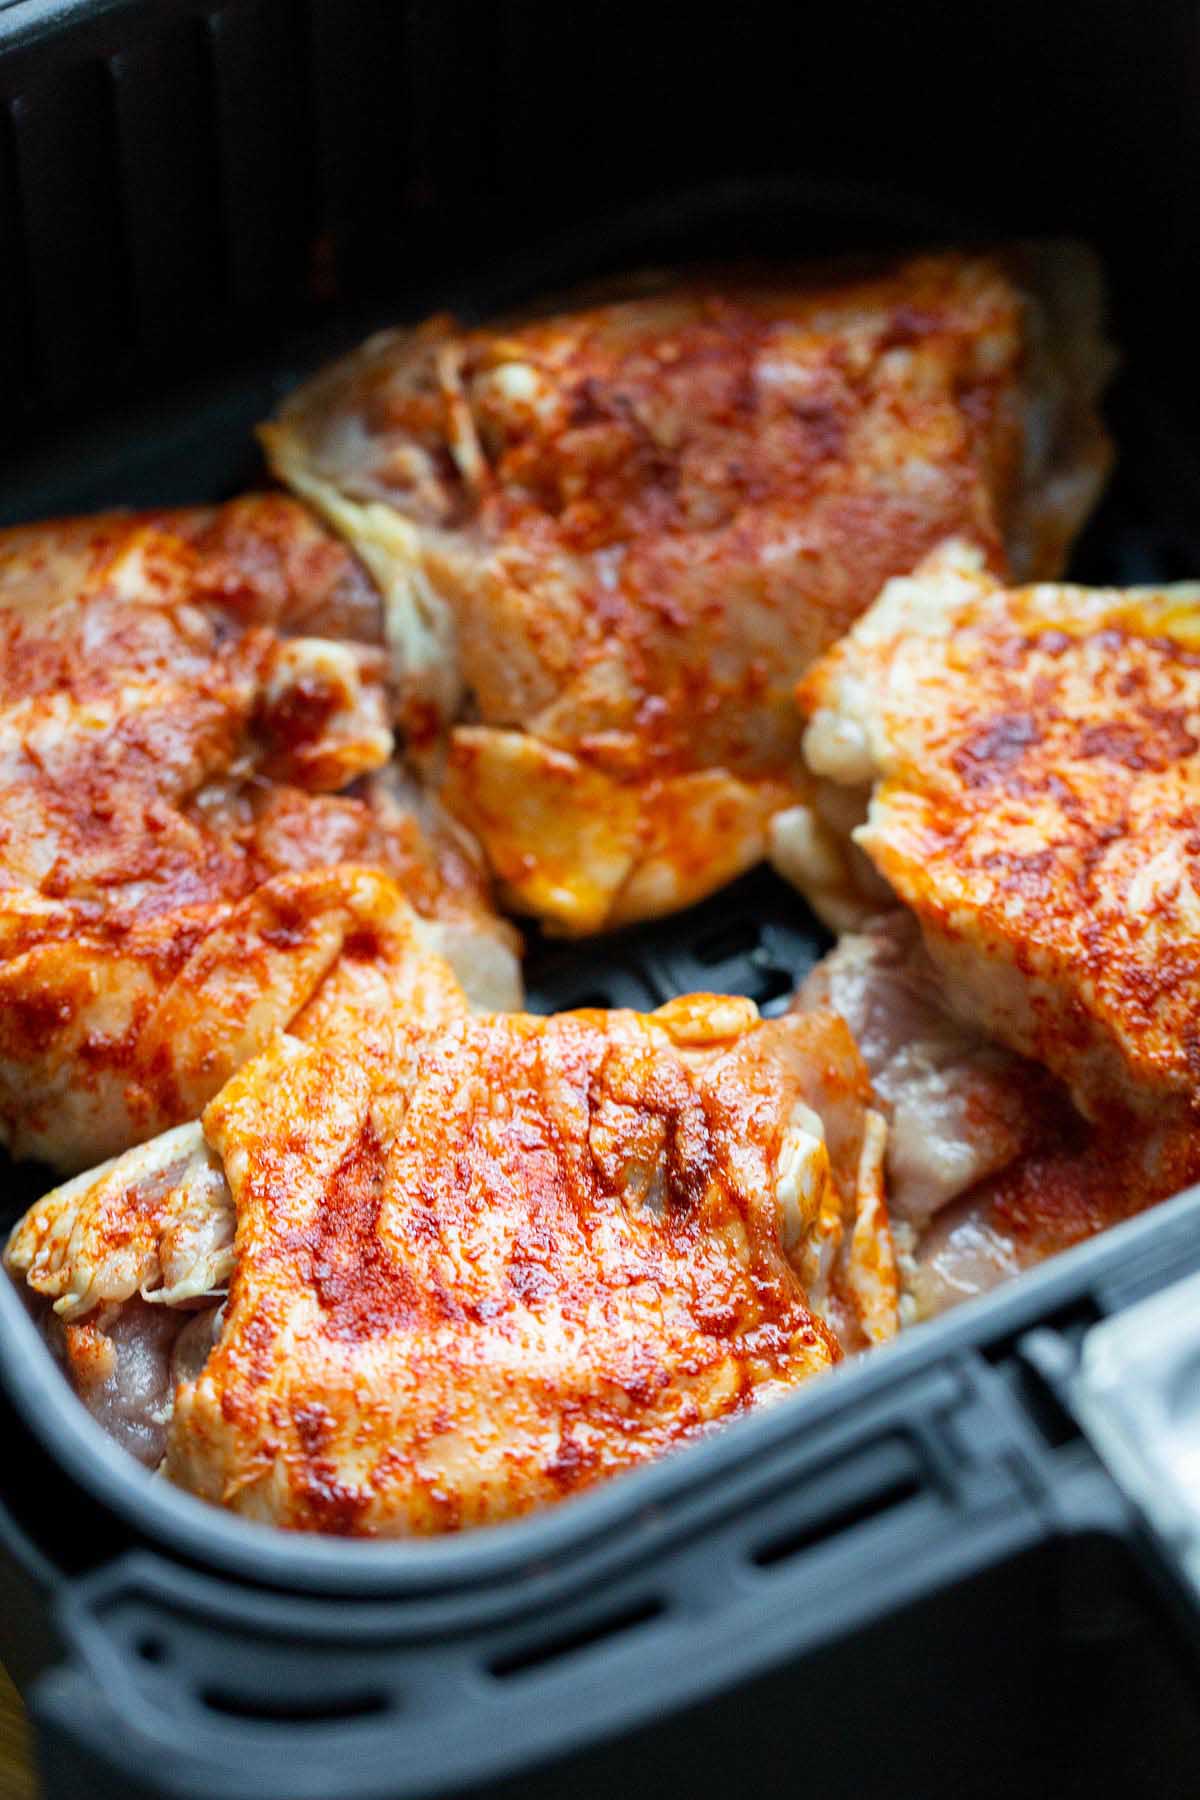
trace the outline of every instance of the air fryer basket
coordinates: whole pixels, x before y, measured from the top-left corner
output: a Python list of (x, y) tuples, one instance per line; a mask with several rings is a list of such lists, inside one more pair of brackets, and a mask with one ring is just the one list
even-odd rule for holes
[[(835, 1794), (1188, 1793), (1200, 1791), (1200, 1617), (1183, 1514), (1163, 1515), (1122, 1465), (1121, 1423), (1089, 1375), (1089, 1346), (1139, 1320), (1138, 1307), (1200, 1266), (1199, 1189), (677, 1456), (529, 1520), (450, 1541), (369, 1545), (295, 1539), (227, 1517), (143, 1474), (102, 1435), (69, 1395), (11, 1292), (0, 1283), (0, 1656), (27, 1689), (48, 1793), (292, 1800), (478, 1793), (723, 1792), (819, 1782)], [(1200, 571), (1200, 461), (1171, 384), (1171, 309), (1156, 317), (1129, 266), (1143, 240), (1128, 215), (1106, 235), (1100, 200), (1081, 221), (1044, 202), (973, 204), (956, 177), (931, 185), (950, 202), (915, 202), (882, 185), (769, 174), (789, 156), (708, 143), (698, 166), (745, 172), (619, 210), (594, 169), (569, 211), (552, 172), (528, 208), (533, 248), (514, 250), (522, 185), (538, 175), (529, 122), (501, 105), (548, 76), (547, 6), (501, 7), (486, 25), (463, 3), (396, 7), (273, 0), (151, 7), (0, 3), (0, 91), (11, 98), (0, 153), (0, 306), (19, 448), (0, 496), (3, 521), (102, 506), (218, 499), (262, 477), (249, 430), (301, 374), (375, 325), (446, 305), (474, 317), (606, 270), (685, 259), (986, 237), (1015, 226), (1090, 224), (1109, 257), (1127, 363), (1111, 405), (1122, 465), (1073, 565), (1084, 580), (1165, 580)], [(761, 870), (682, 917), (571, 948), (531, 938), (527, 975), (533, 1006), (652, 1005), (690, 987), (742, 992), (777, 1008), (827, 942), (798, 897)], [(375, 36), (404, 66), (399, 123), (383, 117), (368, 66)], [(7, 1170), (2, 1224), (39, 1189), (37, 1172)], [(617, 147), (609, 187), (662, 193)], [(378, 158), (405, 169), (393, 215), (379, 213)], [(212, 141), (169, 129), (174, 106), (202, 113)], [(1032, 9), (1014, 8), (1015, 33), (1038, 45)], [(398, 241), (372, 266), (369, 246), (394, 222)], [(320, 194), (316, 233), (293, 187)], [(604, 69), (579, 90), (595, 118)], [(1115, 8), (1098, 9), (1096, 30), (1118, 40)], [(492, 217), (497, 179), (517, 223)], [(586, 5), (583, 24), (633, 10)], [(78, 292), (81, 267), (99, 269), (95, 291)], [(512, 166), (484, 179), (499, 144)]]

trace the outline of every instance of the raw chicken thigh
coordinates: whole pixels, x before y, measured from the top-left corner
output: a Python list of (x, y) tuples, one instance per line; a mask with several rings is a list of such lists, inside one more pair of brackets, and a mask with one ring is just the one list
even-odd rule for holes
[(1057, 245), (1000, 255), (932, 254), (875, 265), (645, 284), (637, 297), (469, 331), (444, 318), (376, 338), (300, 390), (262, 435), (275, 472), (351, 542), (382, 588), (403, 728), (447, 805), (481, 839), (509, 904), (576, 934), (667, 913), (709, 893), (763, 856), (772, 815), (806, 794), (791, 690), (810, 662), (860, 615), (889, 576), (910, 570), (948, 534), (969, 536), (995, 565), (1029, 578), (1056, 575), (1107, 471), (1108, 447), (1093, 406), (1110, 364), (1100, 335), (1098, 272), (1079, 247)]

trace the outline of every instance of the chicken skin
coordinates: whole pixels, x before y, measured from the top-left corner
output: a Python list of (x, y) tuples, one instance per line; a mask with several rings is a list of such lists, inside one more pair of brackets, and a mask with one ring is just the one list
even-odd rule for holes
[(197, 1114), (236, 1067), (307, 1001), (346, 946), (374, 929), (381, 910), (410, 901), (434, 922), (480, 998), (495, 1006), (519, 1003), (514, 934), (491, 912), (486, 881), (458, 830), (386, 766), (392, 753), (377, 591), (357, 559), (291, 499), (265, 496), (187, 512), (99, 517), (8, 530), (0, 540), (0, 1140), (11, 1153), (78, 1169)]
[(247, 1516), (296, 1529), (366, 1535), (428, 1534), (515, 1517), (665, 1452), (895, 1332), (898, 1294), (881, 1179), (884, 1131), (846, 1025), (827, 1012), (761, 1022), (751, 1001), (698, 994), (645, 1014), (591, 1011), (545, 1017), (472, 1014), (433, 973), (425, 1032), (406, 1014), (356, 1006), (341, 971), (342, 992), (319, 1003), (228, 1082), (197, 1127), (184, 1128), (49, 1196), (15, 1231), (5, 1262), (76, 1336), (67, 1366), (85, 1400), (109, 1424), (114, 1398), (91, 1374), (96, 1338), (137, 1332), (130, 1315), (203, 1307), (158, 1359), (158, 1388), (127, 1350), (136, 1411), (147, 1389), (158, 1396), (160, 1425), (146, 1424), (142, 1450), (165, 1447), (165, 1472), (181, 1486)]
[(814, 774), (870, 800), (852, 841), (920, 923), (925, 944), (962, 1016), (1058, 1075), (1086, 1116), (1116, 1105), (1159, 1113), (1168, 1105), (1192, 1114), (1200, 1072), (1200, 586), (1124, 591), (1049, 585), (1007, 590), (986, 573), (977, 551), (951, 544), (910, 579), (893, 581), (857, 627), (815, 668), (800, 689), (808, 723), (804, 751)]
[(709, 893), (762, 857), (772, 815), (805, 792), (792, 690), (803, 669), (858, 616), (890, 575), (910, 570), (946, 535), (968, 535), (995, 565), (1034, 579), (1055, 574), (1104, 477), (1109, 453), (1093, 407), (1109, 365), (1098, 327), (1098, 275), (1081, 250), (1060, 246), (1007, 255), (925, 255), (880, 266), (648, 288), (634, 298), (471, 332), (444, 318), (377, 338), (301, 390), (262, 434), (274, 471), (350, 541), (381, 585), (400, 700), (399, 721), (449, 807), (481, 840), (509, 904), (566, 933), (583, 933), (669, 912)]
[[(891, 581), (873, 607), (801, 683), (806, 758), (819, 783), (811, 809), (775, 820), (777, 860), (836, 927), (859, 923), (811, 980), (799, 1002), (834, 1006), (851, 1024), (891, 1122), (889, 1192), (903, 1236), (915, 1244), (914, 1291), (928, 1310), (1173, 1193), (1200, 1174), (1200, 891), (1196, 882), (1200, 784), (1200, 587), (1115, 591), (1049, 585), (1007, 590), (988, 573), (976, 548), (951, 542), (910, 577)], [(869, 917), (898, 901), (909, 911)]]

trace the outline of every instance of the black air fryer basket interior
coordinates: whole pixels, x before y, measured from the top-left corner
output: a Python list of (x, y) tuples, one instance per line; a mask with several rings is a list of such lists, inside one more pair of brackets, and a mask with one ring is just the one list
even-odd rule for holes
[[(0, 1292), (0, 1656), (27, 1686), (50, 1793), (314, 1798), (469, 1793), (767, 1792), (812, 1782), (835, 1794), (1200, 1793), (1196, 1607), (1176, 1565), (1102, 1467), (1072, 1412), (1071, 1375), (1086, 1331), (1200, 1265), (1200, 1193), (1182, 1198), (688, 1452), (536, 1519), (449, 1542), (371, 1546), (297, 1540), (242, 1524), (150, 1479), (117, 1452), (68, 1395), (7, 1288)], [(228, 0), (223, 4), (0, 0), (0, 435), (7, 448), (0, 521), (120, 504), (217, 500), (263, 477), (250, 431), (303, 372), (375, 326), (446, 305), (472, 318), (605, 271), (655, 263), (1063, 231), (1089, 236), (1105, 255), (1125, 362), (1110, 405), (1122, 462), (1071, 572), (1122, 583), (1200, 574), (1200, 469), (1192, 322), (1200, 233), (1200, 81), (1190, 6), (982, 9), (743, 6), (716, 27), (666, 7)], [(532, 941), (527, 976), (533, 1006), (652, 1005), (691, 987), (736, 991), (778, 1008), (827, 941), (795, 894), (759, 871), (683, 917), (572, 948)], [(37, 1173), (6, 1169), (2, 1224), (39, 1189)]]

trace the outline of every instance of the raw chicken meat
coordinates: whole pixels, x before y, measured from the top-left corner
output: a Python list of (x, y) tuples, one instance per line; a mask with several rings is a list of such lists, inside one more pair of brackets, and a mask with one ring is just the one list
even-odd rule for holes
[(852, 841), (919, 923), (923, 940), (957, 1016), (1058, 1075), (1085, 1116), (1099, 1118), (1116, 1106), (1160, 1119), (1165, 1110), (1195, 1121), (1200, 1063), (1200, 585), (1111, 591), (1049, 584), (1007, 590), (987, 573), (976, 549), (951, 543), (910, 578), (891, 581), (865, 617), (812, 671), (799, 690), (808, 719), (804, 752), (814, 774), (856, 795), (860, 817)]
[(798, 1002), (831, 1005), (850, 1022), (890, 1121), (889, 1190), (909, 1293), (926, 1312), (983, 1287), (1176, 1191), (1200, 1174), (1200, 888), (1196, 879), (1200, 808), (1200, 587), (1116, 591), (1053, 585), (1007, 590), (986, 571), (976, 548), (951, 542), (910, 577), (890, 582), (875, 605), (801, 683), (806, 758), (819, 783), (810, 809), (776, 821), (778, 860), (835, 926), (856, 925), (809, 981)]
[(954, 1018), (939, 977), (923, 948), (916, 921), (901, 911), (873, 920), (861, 933), (844, 936), (807, 978), (793, 1004), (798, 1011), (820, 1006), (835, 1010), (849, 1025), (878, 1096), (888, 1109), (887, 1190), (892, 1217), (922, 1229), (942, 1207), (986, 1176), (1006, 1166), (1036, 1139), (1038, 1091), (1047, 1085), (1043, 1074)]
[(796, 1011), (832, 1007), (853, 1031), (888, 1123), (886, 1186), (902, 1284), (902, 1316), (909, 1322), (986, 1291), (1048, 1256), (1131, 1216), (1200, 1177), (1200, 1135), (1169, 1120), (1161, 1125), (1117, 1111), (1098, 1125), (1084, 1120), (1057, 1079), (953, 1016), (943, 981), (925, 950), (913, 915), (892, 911), (842, 939), (810, 975), (792, 1002)]
[(295, 1024), (229, 1081), (203, 1118), (52, 1194), (17, 1227), (5, 1263), (75, 1337), (69, 1372), (100, 1419), (151, 1458), (165, 1445), (165, 1471), (180, 1485), (250, 1517), (317, 1532), (394, 1535), (438, 1532), (519, 1515), (669, 1450), (895, 1332), (898, 1291), (881, 1181), (885, 1131), (846, 1026), (826, 1011), (762, 1022), (750, 1001), (702, 994), (674, 1001), (650, 1015), (594, 1011), (548, 1017), (470, 1014), (446, 967), (413, 940), (398, 953), (423, 1002), (390, 1013), (343, 968)]
[(378, 337), (303, 388), (262, 435), (275, 471), (352, 543), (381, 586), (404, 729), (450, 809), (481, 839), (510, 904), (575, 934), (669, 912), (709, 893), (763, 856), (771, 815), (806, 794), (791, 690), (807, 666), (873, 600), (887, 576), (908, 570), (949, 533), (969, 534), (994, 564), (1033, 578), (1057, 573), (1107, 471), (1108, 447), (1093, 406), (1110, 364), (1100, 333), (1098, 271), (1078, 246), (994, 255), (925, 255), (887, 264), (645, 284), (637, 297), (468, 332), (447, 319)]
[(495, 1007), (520, 1003), (515, 933), (492, 912), (486, 881), (460, 831), (393, 769), (378, 594), (358, 561), (293, 500), (267, 495), (189, 512), (102, 516), (0, 533), (0, 1141), (16, 1156), (37, 1156), (70, 1171), (196, 1115), (236, 1066), (292, 1018), (348, 947), (363, 950), (379, 918), (406, 896), (433, 924), (477, 998)]

